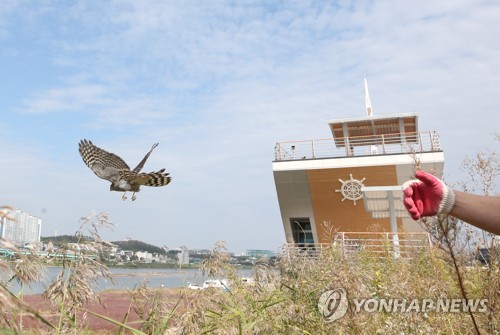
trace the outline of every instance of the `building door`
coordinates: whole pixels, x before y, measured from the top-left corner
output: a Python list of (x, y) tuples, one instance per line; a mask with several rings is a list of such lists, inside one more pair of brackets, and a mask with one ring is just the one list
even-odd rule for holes
[(314, 240), (311, 225), (310, 218), (290, 218), (291, 230), (294, 242), (300, 245), (314, 244)]

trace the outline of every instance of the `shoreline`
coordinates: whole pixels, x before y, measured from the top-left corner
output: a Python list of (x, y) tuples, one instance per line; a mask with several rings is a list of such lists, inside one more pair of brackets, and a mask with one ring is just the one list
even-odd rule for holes
[[(84, 308), (78, 311), (78, 319), (82, 321), (82, 315), (88, 315), (85, 323), (91, 332), (102, 333), (106, 333), (110, 332), (115, 333), (119, 331), (119, 327), (115, 324), (109, 321), (104, 320), (91, 314), (87, 314), (86, 311), (90, 311), (119, 322), (123, 321), (125, 316), (127, 316), (127, 324), (134, 328), (138, 328), (144, 322), (141, 318), (134, 310), (128, 308), (134, 304), (134, 301), (130, 290), (110, 290), (98, 292), (100, 301), (89, 302)], [(54, 323), (58, 322), (57, 306), (52, 305), (51, 302), (43, 298), (41, 294), (24, 295), (22, 299), (48, 320)], [(185, 297), (186, 292), (182, 292), (184, 288), (178, 288), (166, 287), (161, 289), (163, 298), (171, 302), (172, 308), (184, 296), (180, 306), (181, 312), (186, 308), (187, 304)], [(27, 329), (33, 329), (40, 330), (46, 326), (30, 316), (24, 316), (24, 324)], [(154, 296), (155, 288), (148, 292)]]
[[(124, 264), (102, 263), (109, 269), (129, 269), (133, 270), (146, 269), (171, 269), (186, 270), (199, 269), (201, 268), (200, 264), (192, 264), (180, 266), (176, 264), (164, 263), (136, 263)], [(242, 270), (253, 269), (255, 265), (232, 265), (237, 269)], [(49, 268), (58, 268), (62, 267), (62, 264), (46, 263), (42, 263), (44, 267)]]
[(127, 272), (123, 273), (112, 273), (111, 276), (114, 277), (172, 277), (176, 275), (176, 274), (167, 273), (155, 272), (140, 272), (134, 273), (130, 272)]
[[(208, 278), (202, 273), (201, 269), (193, 268), (158, 269), (144, 268), (140, 269), (114, 268), (109, 268), (109, 278), (105, 277), (99, 276), (94, 284), (94, 288), (96, 292), (101, 292), (121, 290), (130, 290), (140, 285), (152, 288), (183, 288), (188, 287), (190, 283), (200, 285)], [(44, 292), (64, 269), (57, 266), (46, 267), (43, 278), (29, 284), (23, 285), (14, 281), (10, 286), (9, 284), (9, 289), (15, 294), (21, 293), (25, 295), (36, 295)], [(241, 270), (240, 275), (243, 277), (251, 276), (252, 270)]]

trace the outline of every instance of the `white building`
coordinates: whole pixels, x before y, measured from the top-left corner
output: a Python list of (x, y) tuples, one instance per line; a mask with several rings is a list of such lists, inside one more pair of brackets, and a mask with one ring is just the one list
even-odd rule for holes
[(177, 249), (181, 251), (177, 254), (177, 256), (179, 265), (188, 265), (189, 263), (189, 251), (187, 247), (186, 246), (182, 246)]
[(135, 253), (135, 254), (138, 259), (138, 260), (143, 261), (147, 263), (148, 263), (152, 262), (153, 258), (153, 254), (149, 252), (145, 251), (139, 251)]
[[(444, 164), (444, 154), (437, 131), (420, 131), (417, 113), (404, 113), (374, 116), (365, 79), (366, 116), (332, 119), (327, 122), (332, 134), (332, 138), (278, 142), (275, 147), (275, 159), (272, 164), (275, 183), (284, 231), (288, 243), (303, 245), (322, 243), (331, 243), (336, 233), (348, 233), (358, 237), (367, 232), (391, 233), (404, 232), (421, 232), (423, 228), (409, 217), (402, 201), (401, 184), (413, 178), (417, 164), (420, 169), (433, 172), (438, 178), (442, 176)], [(378, 189), (375, 200), (364, 206), (366, 189)], [(390, 201), (387, 188), (397, 188)]]
[(42, 220), (34, 216), (19, 210), (11, 210), (6, 213), (7, 215), (0, 219), (0, 237), (11, 241), (20, 246), (23, 246), (27, 244), (34, 244), (40, 242)]

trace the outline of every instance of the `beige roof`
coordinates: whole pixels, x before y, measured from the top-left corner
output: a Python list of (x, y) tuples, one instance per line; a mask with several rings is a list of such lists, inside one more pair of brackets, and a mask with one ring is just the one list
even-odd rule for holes
[[(404, 134), (414, 134), (418, 132), (418, 113), (406, 113), (400, 114), (374, 116), (368, 116), (333, 120), (327, 121), (332, 132), (337, 147), (345, 147), (345, 137), (350, 137), (349, 143), (353, 146), (360, 146), (381, 144), (384, 141), (390, 141), (390, 143), (403, 143), (416, 142), (416, 136), (410, 136), (408, 137)], [(354, 137), (357, 139), (352, 139)]]

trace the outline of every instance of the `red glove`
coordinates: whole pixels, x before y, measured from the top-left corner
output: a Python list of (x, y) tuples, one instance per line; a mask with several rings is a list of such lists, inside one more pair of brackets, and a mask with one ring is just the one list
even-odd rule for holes
[(402, 187), (404, 196), (403, 202), (408, 211), (413, 219), (417, 220), (425, 216), (433, 216), (437, 214), (446, 214), (450, 212), (455, 202), (455, 195), (453, 191), (445, 185), (442, 181), (431, 174), (430, 174), (420, 170), (416, 172), (416, 178), (419, 180), (411, 180), (404, 183)]

